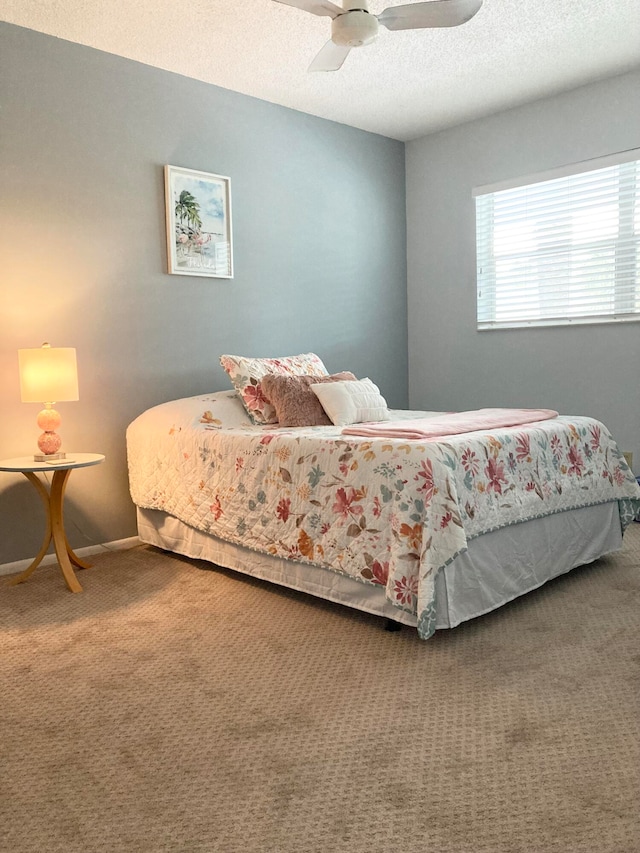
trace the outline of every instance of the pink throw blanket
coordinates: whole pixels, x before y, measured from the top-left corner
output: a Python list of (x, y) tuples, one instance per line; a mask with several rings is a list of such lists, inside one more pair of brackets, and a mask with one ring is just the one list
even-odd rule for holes
[(343, 429), (341, 434), (382, 438), (391, 438), (427, 440), (469, 432), (529, 424), (557, 417), (559, 412), (545, 409), (496, 409), (484, 409), (405, 420), (352, 425)]

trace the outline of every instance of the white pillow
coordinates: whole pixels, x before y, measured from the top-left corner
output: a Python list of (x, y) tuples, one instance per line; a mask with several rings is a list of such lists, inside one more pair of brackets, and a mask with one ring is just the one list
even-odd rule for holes
[(342, 426), (354, 423), (382, 421), (390, 419), (386, 401), (381, 395), (379, 389), (368, 377), (362, 380), (350, 381), (343, 381), (321, 384), (311, 384), (310, 388), (318, 398), (325, 411), (334, 425)]

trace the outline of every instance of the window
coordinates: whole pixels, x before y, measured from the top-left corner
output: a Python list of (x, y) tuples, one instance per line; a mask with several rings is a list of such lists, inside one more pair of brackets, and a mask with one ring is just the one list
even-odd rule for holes
[(478, 330), (509, 327), (640, 320), (640, 159), (640, 150), (588, 162), (507, 185), (480, 188), (474, 191), (476, 202)]

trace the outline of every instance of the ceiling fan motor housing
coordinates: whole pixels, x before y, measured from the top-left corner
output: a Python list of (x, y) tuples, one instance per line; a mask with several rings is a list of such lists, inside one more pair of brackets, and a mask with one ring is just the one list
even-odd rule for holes
[(355, 9), (344, 13), (333, 19), (332, 24), (332, 41), (336, 44), (349, 47), (356, 47), (366, 45), (374, 41), (378, 33), (378, 19), (367, 11), (359, 9)]

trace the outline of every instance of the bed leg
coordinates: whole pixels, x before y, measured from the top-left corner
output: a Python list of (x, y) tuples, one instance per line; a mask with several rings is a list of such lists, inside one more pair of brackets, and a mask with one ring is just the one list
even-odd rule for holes
[(401, 623), (396, 622), (390, 618), (387, 618), (385, 624), (384, 630), (390, 632), (396, 632), (400, 631), (402, 627)]

